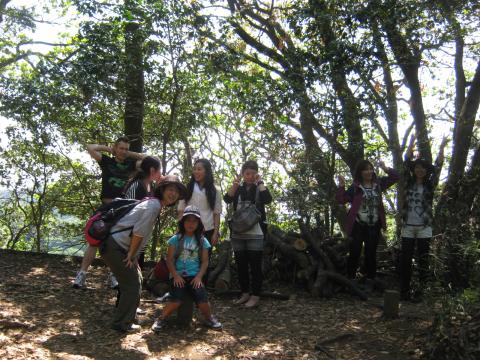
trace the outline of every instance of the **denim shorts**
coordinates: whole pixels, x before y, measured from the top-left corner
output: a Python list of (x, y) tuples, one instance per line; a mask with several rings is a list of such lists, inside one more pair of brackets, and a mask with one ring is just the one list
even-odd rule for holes
[(176, 287), (173, 283), (173, 278), (171, 285), (172, 285), (172, 289), (170, 293), (171, 301), (180, 303), (184, 301), (186, 296), (190, 294), (194, 300), (196, 304), (200, 304), (208, 302), (208, 297), (207, 292), (204, 285), (199, 288), (193, 288), (191, 282), (194, 277), (182, 277), (185, 281), (184, 287), (180, 288), (181, 287)]

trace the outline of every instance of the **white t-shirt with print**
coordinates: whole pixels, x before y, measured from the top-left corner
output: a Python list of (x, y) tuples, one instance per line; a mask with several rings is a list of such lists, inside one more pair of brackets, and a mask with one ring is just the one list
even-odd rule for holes
[(407, 190), (407, 218), (406, 225), (425, 225), (424, 215), (425, 217), (425, 210), (423, 206), (423, 198), (424, 188), (422, 184), (416, 184)]
[(205, 231), (214, 230), (214, 214), (221, 214), (222, 210), (222, 197), (220, 191), (216, 188), (215, 206), (213, 210), (210, 207), (207, 197), (205, 188), (200, 188), (199, 183), (195, 183), (193, 191), (192, 196), (187, 204), (184, 200), (180, 200), (178, 206), (178, 211), (184, 211), (186, 206), (193, 205), (198, 207), (200, 212), (201, 219), (205, 229)]
[(365, 223), (371, 226), (375, 225), (379, 219), (378, 209), (380, 201), (380, 195), (376, 187), (370, 188), (360, 186), (363, 192), (363, 196), (362, 203), (358, 212), (357, 218), (360, 222)]

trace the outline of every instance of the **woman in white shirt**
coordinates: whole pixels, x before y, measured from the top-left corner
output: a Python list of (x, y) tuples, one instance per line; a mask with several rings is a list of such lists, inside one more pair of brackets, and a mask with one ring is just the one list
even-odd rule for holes
[(218, 242), (219, 236), (220, 217), (222, 210), (222, 197), (220, 192), (215, 185), (213, 175), (212, 166), (209, 160), (205, 159), (197, 159), (194, 164), (191, 178), (187, 186), (187, 192), (184, 200), (179, 201), (178, 208), (178, 214), (181, 219), (184, 209), (188, 206), (193, 205), (199, 208), (202, 222), (204, 225), (205, 231), (204, 235), (213, 247)]

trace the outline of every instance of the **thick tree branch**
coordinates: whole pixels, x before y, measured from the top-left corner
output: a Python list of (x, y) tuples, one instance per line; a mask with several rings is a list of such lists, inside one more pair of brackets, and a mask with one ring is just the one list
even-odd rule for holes
[(463, 175), (467, 161), (468, 153), (470, 148), (475, 119), (479, 107), (480, 99), (480, 61), (479, 61), (469, 90), (456, 123), (455, 129), (451, 164), (450, 165), (450, 172), (448, 182), (450, 186), (458, 182)]

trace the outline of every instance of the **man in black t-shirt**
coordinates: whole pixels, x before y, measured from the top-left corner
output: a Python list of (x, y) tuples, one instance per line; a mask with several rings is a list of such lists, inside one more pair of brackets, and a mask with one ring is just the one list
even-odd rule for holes
[(123, 162), (118, 161), (118, 158), (113, 158), (103, 154), (101, 154), (101, 158), (99, 164), (102, 170), (102, 187), (101, 198), (103, 203), (108, 202), (117, 197), (121, 196), (124, 186), (128, 182), (129, 176), (136, 168), (136, 160), (127, 157)]
[[(121, 197), (121, 193), (131, 174), (135, 170), (146, 155), (144, 154), (129, 151), (129, 143), (127, 137), (121, 137), (115, 141), (115, 144), (111, 147), (93, 144), (87, 145), (87, 150), (91, 157), (98, 162), (102, 171), (102, 182), (101, 199), (104, 204), (111, 202), (115, 197)], [(73, 283), (73, 288), (84, 288), (86, 281), (86, 274), (89, 267), (95, 258), (97, 249), (98, 248), (87, 245), (80, 269)], [(111, 273), (110, 278), (112, 288), (118, 288), (118, 283)], [(106, 152), (111, 153), (113, 157), (101, 153)]]

